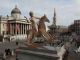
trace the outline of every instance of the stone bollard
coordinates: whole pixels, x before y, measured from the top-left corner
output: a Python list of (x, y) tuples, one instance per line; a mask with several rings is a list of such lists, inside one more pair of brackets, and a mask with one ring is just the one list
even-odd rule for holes
[(6, 59), (6, 53), (3, 54), (3, 59)]
[(5, 42), (4, 37), (2, 42)]
[(14, 51), (12, 49), (11, 53), (12, 57), (14, 55)]
[(63, 55), (65, 54), (66, 50), (64, 46), (64, 44), (60, 49), (57, 54), (59, 57), (59, 59), (57, 60), (63, 60)]

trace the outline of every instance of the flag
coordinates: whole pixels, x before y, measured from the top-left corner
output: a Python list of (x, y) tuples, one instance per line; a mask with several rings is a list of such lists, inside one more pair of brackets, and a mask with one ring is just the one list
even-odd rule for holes
[(20, 32), (20, 25), (18, 24), (16, 24), (16, 31), (19, 32)]

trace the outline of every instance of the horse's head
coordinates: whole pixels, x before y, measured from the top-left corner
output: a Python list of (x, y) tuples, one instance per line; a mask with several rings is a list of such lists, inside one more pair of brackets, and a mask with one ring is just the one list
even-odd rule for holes
[(50, 22), (46, 15), (44, 14), (45, 15), (41, 17), (42, 20), (49, 23)]

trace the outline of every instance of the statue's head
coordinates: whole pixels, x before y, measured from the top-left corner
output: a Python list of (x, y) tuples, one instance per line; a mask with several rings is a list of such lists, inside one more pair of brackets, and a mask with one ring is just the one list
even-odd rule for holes
[(43, 20), (44, 20), (44, 21), (49, 23), (50, 22), (46, 15), (44, 13), (44, 16), (40, 18)]
[(33, 16), (33, 12), (31, 11), (30, 10), (29, 14), (32, 18)]

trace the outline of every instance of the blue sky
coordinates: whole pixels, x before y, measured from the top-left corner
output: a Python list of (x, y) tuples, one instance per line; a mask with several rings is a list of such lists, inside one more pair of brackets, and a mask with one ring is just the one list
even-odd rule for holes
[(75, 19), (80, 19), (80, 0), (0, 0), (0, 15), (7, 16), (5, 15), (10, 15), (11, 11), (15, 6), (16, 4), (21, 11), (22, 13), (22, 15), (29, 17), (29, 11), (33, 11), (35, 14), (35, 16), (39, 16), (40, 17), (44, 15), (45, 13), (50, 20), (52, 23), (52, 20), (54, 12), (54, 7), (56, 9), (57, 17), (57, 25), (63, 25), (67, 26), (71, 24), (71, 22), (72, 24)]

